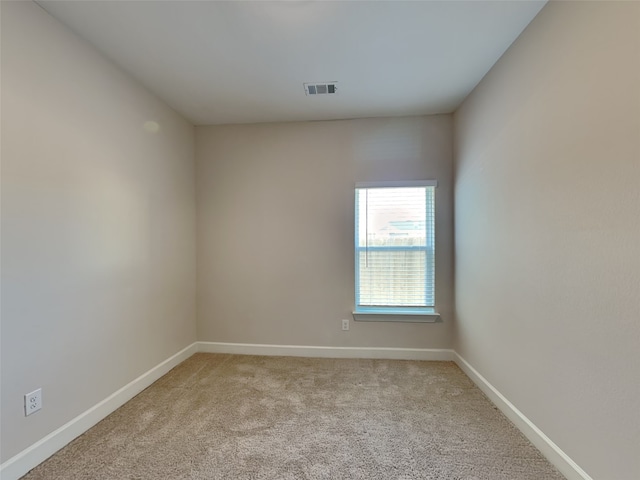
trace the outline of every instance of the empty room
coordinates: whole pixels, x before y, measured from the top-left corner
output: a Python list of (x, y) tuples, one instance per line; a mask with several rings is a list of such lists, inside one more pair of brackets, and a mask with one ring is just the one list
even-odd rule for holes
[(640, 480), (640, 1), (379, 1), (1, 0), (0, 5), (1, 198), (0, 409), (0, 476), (1, 480), (224, 479)]

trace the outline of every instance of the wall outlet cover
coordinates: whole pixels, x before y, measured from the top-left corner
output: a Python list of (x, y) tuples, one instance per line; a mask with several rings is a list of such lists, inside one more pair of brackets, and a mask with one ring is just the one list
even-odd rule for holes
[(38, 389), (29, 393), (24, 395), (25, 416), (30, 415), (38, 411), (42, 408), (42, 389)]

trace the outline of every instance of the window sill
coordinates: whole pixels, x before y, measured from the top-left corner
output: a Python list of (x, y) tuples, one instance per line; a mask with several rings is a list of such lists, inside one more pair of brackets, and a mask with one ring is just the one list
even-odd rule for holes
[(442, 322), (442, 320), (439, 313), (435, 312), (435, 310), (417, 311), (369, 310), (371, 311), (354, 311), (352, 314), (354, 321), (385, 322), (427, 323), (437, 323)]

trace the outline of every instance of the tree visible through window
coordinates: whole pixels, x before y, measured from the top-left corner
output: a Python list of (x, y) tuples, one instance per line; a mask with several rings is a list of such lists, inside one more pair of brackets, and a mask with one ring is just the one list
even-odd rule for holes
[(433, 310), (435, 303), (434, 232), (435, 198), (435, 182), (405, 182), (401, 184), (356, 184), (355, 215), (356, 220), (355, 231), (356, 312), (409, 312), (414, 311), (421, 312)]

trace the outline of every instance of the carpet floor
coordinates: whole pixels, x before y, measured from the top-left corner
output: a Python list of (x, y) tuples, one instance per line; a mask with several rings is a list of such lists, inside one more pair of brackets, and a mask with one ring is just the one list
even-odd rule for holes
[(473, 384), (453, 362), (441, 362), (244, 356), (215, 354), (195, 354), (25, 476), (23, 480), (160, 480), (268, 479), (493, 480), (551, 480), (564, 478)]

